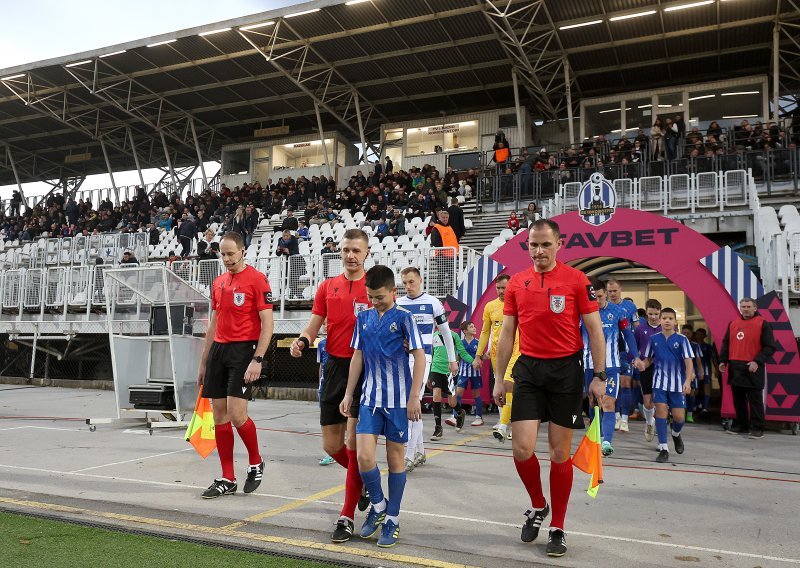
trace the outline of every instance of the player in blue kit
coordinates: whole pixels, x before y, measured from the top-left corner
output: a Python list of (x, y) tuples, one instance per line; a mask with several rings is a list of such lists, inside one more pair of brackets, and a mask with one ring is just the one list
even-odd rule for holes
[[(594, 289), (599, 307), (600, 318), (602, 323), (606, 349), (606, 369), (597, 369), (606, 371), (606, 391), (602, 403), (601, 431), (603, 440), (601, 446), (603, 455), (607, 456), (613, 453), (612, 439), (615, 428), (615, 405), (620, 385), (620, 371), (621, 357), (627, 356), (627, 352), (620, 353), (618, 337), (621, 332), (625, 339), (629, 352), (635, 352), (635, 340), (624, 311), (619, 305), (609, 302), (606, 287), (607, 283), (596, 278), (591, 278), (590, 282)], [(589, 347), (589, 338), (585, 326), (581, 326), (584, 343), (585, 391), (588, 397), (589, 389), (595, 371)]]
[[(625, 432), (629, 431), (628, 421), (632, 400), (632, 367), (629, 361), (636, 356), (636, 351), (627, 351), (625, 348), (627, 341), (620, 340), (620, 350), (627, 353), (620, 360), (620, 378), (618, 404), (619, 409), (616, 416), (615, 429)], [(614, 279), (610, 279), (605, 283), (609, 302), (622, 308), (632, 331), (640, 324), (636, 305), (629, 299), (623, 299), (621, 283)]]
[(684, 444), (681, 435), (685, 417), (685, 395), (690, 392), (693, 375), (693, 360), (694, 356), (689, 340), (677, 332), (677, 317), (674, 309), (666, 307), (661, 310), (660, 319), (662, 331), (652, 336), (645, 350), (644, 359), (639, 359), (634, 363), (641, 372), (653, 364), (655, 368), (653, 379), (653, 396), (656, 408), (656, 426), (659, 454), (656, 461), (663, 464), (669, 460), (667, 437), (667, 418), (671, 409), (672, 414), (672, 434), (675, 451), (679, 454), (684, 453)]
[[(455, 407), (461, 403), (463, 393), (468, 386), (471, 388), (475, 404), (476, 419), (472, 422), (470, 426), (480, 426), (484, 425), (483, 414), (483, 404), (480, 392), (482, 385), (482, 378), (481, 371), (474, 368), (472, 364), (461, 358), (459, 372), (456, 386), (455, 401), (450, 396), (449, 405), (454, 408), (453, 417), (447, 421), (448, 425), (456, 425), (457, 414)], [(475, 336), (477, 331), (475, 324), (468, 320), (459, 325), (464, 337), (460, 340), (465, 350), (473, 359), (477, 359), (477, 349), (479, 341)]]
[[(367, 271), (365, 284), (368, 298), (373, 307), (358, 313), (351, 345), (354, 350), (345, 394), (340, 406), (340, 412), (349, 418), (354, 392), (363, 368), (363, 380), (357, 428), (357, 455), (359, 470), (372, 505), (360, 533), (362, 538), (370, 538), (380, 531), (378, 547), (390, 547), (395, 545), (399, 537), (399, 511), (406, 480), (404, 460), (404, 445), (408, 440), (408, 422), (421, 420), (421, 406), (418, 394), (422, 383), (426, 362), (422, 340), (412, 314), (394, 303), (395, 279), (392, 269), (378, 264)], [(381, 475), (376, 463), (377, 436), (385, 436), (388, 467), (388, 500), (384, 496), (381, 484)], [(413, 373), (408, 363), (408, 352), (414, 358)]]
[(719, 363), (716, 349), (713, 343), (706, 343), (707, 333), (705, 328), (698, 328), (695, 332), (695, 340), (699, 344), (701, 352), (701, 358), (704, 374), (701, 383), (701, 392), (697, 394), (701, 401), (698, 405), (698, 410), (701, 418), (705, 419), (708, 415), (712, 382), (712, 378), (716, 374)]
[[(324, 368), (327, 362), (328, 357), (327, 348), (327, 338), (323, 338), (318, 342), (317, 349), (317, 362), (319, 365), (319, 379), (318, 400), (321, 400), (322, 391), (325, 379), (324, 372)], [(319, 465), (326, 466), (335, 463), (335, 461), (331, 456), (326, 454), (324, 457), (319, 460)]]
[(702, 353), (701, 346), (694, 340), (694, 330), (692, 324), (686, 323), (681, 327), (681, 333), (689, 339), (692, 349), (694, 357), (693, 358), (694, 378), (691, 385), (691, 391), (687, 396), (686, 419), (686, 423), (694, 423), (694, 414), (697, 402), (697, 396), (700, 386), (703, 382), (704, 378), (704, 370), (702, 360)]

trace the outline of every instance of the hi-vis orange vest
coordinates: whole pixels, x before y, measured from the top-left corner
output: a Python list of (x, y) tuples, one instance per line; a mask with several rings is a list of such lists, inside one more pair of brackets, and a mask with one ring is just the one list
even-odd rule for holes
[(445, 250), (437, 251), (437, 256), (453, 257), (460, 247), (456, 236), (451, 226), (438, 223), (435, 226), (441, 237), (443, 247), (451, 247), (455, 250)]
[(496, 149), (494, 157), (497, 164), (505, 163), (509, 158), (510, 154), (510, 150), (505, 147)]

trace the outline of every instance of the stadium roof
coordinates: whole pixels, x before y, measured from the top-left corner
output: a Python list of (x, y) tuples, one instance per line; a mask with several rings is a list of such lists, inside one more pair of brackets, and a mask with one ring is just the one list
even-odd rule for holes
[(204, 160), (218, 159), (222, 144), (253, 139), (255, 129), (288, 126), (291, 135), (317, 131), (315, 106), (319, 106), (324, 129), (337, 129), (357, 141), (359, 111), (369, 140), (377, 144), (379, 124), (414, 118), (513, 106), (512, 68), (517, 70), (522, 100), (536, 119), (565, 118), (564, 60), (568, 62), (574, 104), (585, 97), (769, 72), (772, 59), (773, 28), (781, 22), (782, 65), (792, 70), (781, 75), (791, 90), (800, 80), (796, 72), (800, 10), (794, 0), (595, 0), (321, 0), (68, 56), (0, 70), (0, 141), (9, 151), (0, 153), (0, 185), (15, 183), (12, 161), (22, 182), (63, 178), (135, 168), (133, 147), (142, 167), (166, 167), (165, 145), (174, 167), (198, 164), (198, 151)]

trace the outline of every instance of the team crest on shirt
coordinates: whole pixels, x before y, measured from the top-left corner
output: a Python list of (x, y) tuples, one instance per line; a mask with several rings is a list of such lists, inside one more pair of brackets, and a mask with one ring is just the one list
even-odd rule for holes
[(359, 313), (368, 309), (368, 305), (365, 303), (354, 302), (354, 316), (358, 316)]
[(607, 316), (607, 319), (610, 321), (614, 320), (613, 319), (613, 314), (609, 313)]
[(676, 341), (673, 345), (673, 347), (677, 349), (678, 347), (679, 349), (679, 343)]
[(390, 326), (389, 328), (390, 332), (395, 332), (398, 330), (397, 323), (395, 322), (393, 322)]
[(234, 292), (233, 295), (233, 300), (234, 304), (238, 307), (244, 305), (245, 301), (245, 293), (241, 292)]
[(559, 314), (563, 312), (565, 308), (566, 303), (566, 299), (564, 295), (554, 295), (550, 297), (550, 308), (553, 313)]

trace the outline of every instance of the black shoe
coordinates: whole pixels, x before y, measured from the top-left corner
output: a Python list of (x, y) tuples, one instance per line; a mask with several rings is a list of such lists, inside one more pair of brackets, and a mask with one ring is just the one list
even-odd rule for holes
[(223, 478), (215, 479), (211, 486), (203, 492), (202, 497), (205, 499), (210, 499), (225, 495), (232, 495), (236, 493), (238, 487), (236, 481), (230, 481)]
[(567, 552), (565, 533), (559, 529), (550, 529), (549, 538), (547, 546), (547, 555), (553, 557), (561, 557)]
[(529, 510), (525, 513), (526, 519), (522, 527), (521, 536), (521, 540), (526, 543), (534, 541), (538, 536), (543, 521), (548, 515), (550, 511), (550, 506), (546, 503), (544, 508), (540, 510)]
[(243, 489), (244, 493), (251, 493), (257, 489), (262, 480), (265, 463), (262, 459), (260, 464), (256, 466), (249, 466), (247, 476)]
[(361, 494), (358, 501), (357, 506), (360, 511), (365, 511), (370, 505), (370, 501), (367, 489), (365, 485), (362, 486)]
[(340, 518), (337, 522), (334, 530), (331, 536), (331, 541), (335, 543), (340, 543), (349, 541), (352, 538), (354, 530), (354, 523), (348, 519), (344, 518)]
[(666, 450), (660, 450), (656, 460), (657, 463), (664, 463), (668, 462), (669, 456), (669, 452)]
[(673, 435), (672, 437), (676, 453), (681, 455), (684, 451), (684, 443), (682, 439), (682, 436), (675, 436)]
[(748, 437), (750, 439), (760, 439), (764, 437), (764, 431), (760, 429), (752, 429), (749, 434)]
[(745, 428), (736, 427), (725, 431), (729, 434), (741, 435), (745, 435), (749, 434), (749, 429)]
[(432, 441), (436, 441), (440, 440), (443, 436), (443, 430), (441, 426), (437, 425), (435, 428), (434, 432), (430, 439)]
[(466, 413), (462, 408), (458, 413), (457, 417), (456, 418), (456, 432), (460, 432), (463, 427), (465, 421)]

